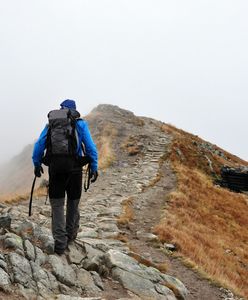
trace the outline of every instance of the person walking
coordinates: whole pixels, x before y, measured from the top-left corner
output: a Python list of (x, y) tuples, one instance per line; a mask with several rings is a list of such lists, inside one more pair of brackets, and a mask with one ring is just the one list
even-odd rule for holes
[[(98, 175), (98, 154), (96, 146), (92, 138), (86, 121), (80, 119), (80, 115), (76, 108), (76, 104), (74, 100), (67, 99), (60, 104), (60, 109), (51, 111), (48, 115), (49, 122), (42, 131), (39, 138), (34, 146), (32, 158), (34, 166), (34, 173), (36, 177), (40, 177), (43, 172), (42, 163), (48, 165), (49, 183), (49, 196), (52, 213), (52, 232), (54, 240), (54, 252), (60, 255), (62, 255), (70, 242), (76, 238), (79, 227), (79, 221), (80, 217), (79, 206), (82, 190), (82, 162), (87, 158), (90, 163), (90, 174), (91, 182), (96, 182)], [(65, 197), (67, 194), (66, 211), (66, 217), (64, 213)]]

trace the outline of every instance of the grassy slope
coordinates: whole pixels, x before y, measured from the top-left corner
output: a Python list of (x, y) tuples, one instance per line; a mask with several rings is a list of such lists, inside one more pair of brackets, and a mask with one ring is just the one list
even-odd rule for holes
[(202, 272), (208, 277), (221, 284), (230, 288), (241, 295), (248, 297), (248, 220), (247, 216), (248, 204), (248, 197), (244, 195), (232, 192), (214, 185), (211, 176), (214, 172), (218, 173), (222, 164), (233, 166), (241, 164), (248, 165), (248, 163), (222, 150), (215, 146), (208, 144), (199, 138), (168, 125), (164, 125), (162, 129), (174, 136), (174, 141), (171, 146), (169, 154), (169, 159), (177, 176), (178, 183), (177, 190), (173, 192), (168, 200), (169, 206), (165, 213), (165, 217), (155, 229), (155, 231), (159, 236), (162, 241), (175, 243), (178, 246), (179, 254), (184, 256), (191, 264)]

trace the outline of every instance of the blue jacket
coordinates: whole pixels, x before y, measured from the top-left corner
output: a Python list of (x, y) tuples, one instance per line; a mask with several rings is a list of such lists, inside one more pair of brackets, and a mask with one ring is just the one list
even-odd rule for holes
[[(97, 171), (98, 167), (98, 154), (96, 146), (92, 139), (88, 126), (87, 122), (81, 119), (80, 119), (76, 121), (76, 127), (79, 143), (78, 141), (77, 154), (82, 157), (82, 149), (81, 144), (83, 143), (85, 147), (85, 154), (90, 157), (91, 161), (91, 170), (92, 172)], [(42, 162), (42, 158), (44, 154), (44, 152), (46, 148), (46, 141), (48, 130), (48, 126), (47, 124), (41, 133), (41, 134), (38, 140), (35, 144), (34, 146), (32, 158), (34, 166), (40, 166)]]

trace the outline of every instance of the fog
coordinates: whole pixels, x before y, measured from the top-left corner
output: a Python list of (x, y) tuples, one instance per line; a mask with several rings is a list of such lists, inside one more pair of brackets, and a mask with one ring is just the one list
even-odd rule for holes
[(0, 163), (19, 153), (25, 145), (32, 143), (39, 135), (45, 124), (48, 111), (58, 107), (63, 100), (68, 98), (76, 100), (78, 108), (82, 115), (88, 114), (98, 103), (109, 103), (131, 110), (136, 114), (152, 117), (177, 126), (202, 137), (247, 160), (248, 160), (247, 118), (248, 96), (247, 82), (248, 76), (248, 20), (247, 16), (248, 2), (236, 0), (177, 1), (153, 0), (90, 0), (21, 0), (0, 1), (0, 97), (1, 111), (0, 126), (1, 148)]

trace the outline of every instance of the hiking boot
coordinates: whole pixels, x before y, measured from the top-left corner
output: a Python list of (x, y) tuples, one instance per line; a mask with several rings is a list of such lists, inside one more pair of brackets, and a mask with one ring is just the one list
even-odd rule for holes
[(65, 252), (65, 250), (63, 249), (55, 249), (54, 252), (55, 253), (59, 255), (59, 256), (64, 254)]
[(66, 249), (55, 248), (54, 251), (54, 253), (58, 254), (59, 256), (63, 255)]
[(55, 253), (59, 255), (65, 254), (64, 253), (67, 247), (67, 245), (62, 244), (56, 241), (55, 240), (54, 253)]

